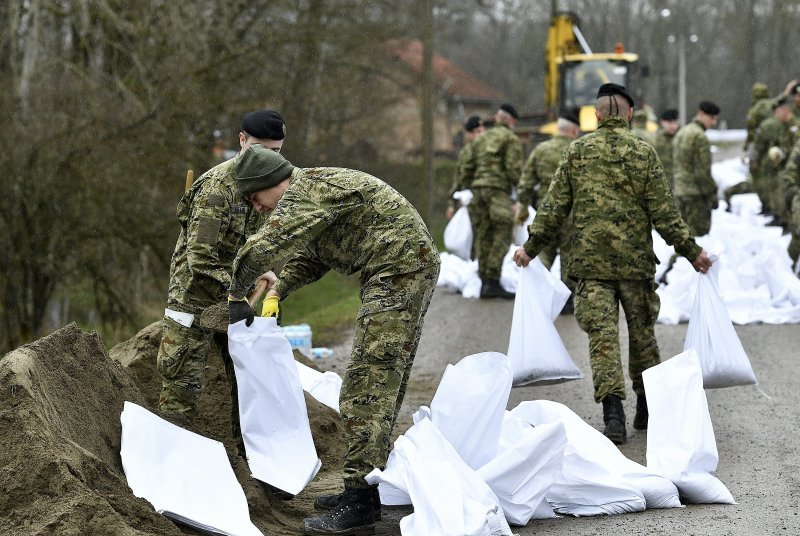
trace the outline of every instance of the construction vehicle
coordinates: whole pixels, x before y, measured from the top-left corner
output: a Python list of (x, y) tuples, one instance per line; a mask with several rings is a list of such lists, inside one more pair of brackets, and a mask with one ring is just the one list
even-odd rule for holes
[[(611, 82), (623, 85), (635, 94), (636, 86), (634, 76), (639, 55), (624, 51), (621, 42), (616, 45), (614, 52), (594, 54), (580, 30), (578, 18), (574, 13), (556, 11), (552, 17), (545, 50), (546, 69), (545, 78), (545, 112), (528, 116), (527, 127), (533, 139), (549, 137), (556, 133), (556, 119), (560, 110), (568, 110), (576, 113), (580, 121), (581, 132), (590, 132), (596, 130), (595, 106), (597, 90), (601, 84)], [(648, 130), (656, 131), (655, 116), (648, 123)]]

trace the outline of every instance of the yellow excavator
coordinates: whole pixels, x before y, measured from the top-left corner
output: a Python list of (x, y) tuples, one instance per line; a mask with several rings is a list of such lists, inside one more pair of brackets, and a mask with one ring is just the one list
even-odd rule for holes
[[(621, 44), (617, 44), (613, 53), (594, 53), (590, 48), (579, 27), (578, 17), (574, 13), (561, 11), (553, 14), (548, 34), (545, 52), (546, 65), (545, 82), (545, 102), (547, 109), (545, 115), (548, 121), (543, 124), (534, 125), (533, 134), (535, 138), (549, 137), (556, 133), (556, 124), (554, 120), (560, 110), (568, 110), (576, 112), (580, 120), (581, 131), (588, 132), (596, 130), (595, 105), (597, 90), (601, 84), (611, 82), (623, 85), (636, 92), (633, 78), (635, 65), (639, 58), (637, 54), (625, 52)], [(648, 130), (656, 131), (655, 116), (648, 123)]]

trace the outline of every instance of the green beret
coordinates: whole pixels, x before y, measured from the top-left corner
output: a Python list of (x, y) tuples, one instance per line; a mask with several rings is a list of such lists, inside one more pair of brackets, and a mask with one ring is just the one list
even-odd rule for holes
[(254, 192), (274, 187), (284, 180), (289, 178), (294, 168), (291, 163), (278, 153), (259, 144), (254, 144), (246, 149), (236, 164), (236, 176), (237, 188), (240, 195), (246, 196)]

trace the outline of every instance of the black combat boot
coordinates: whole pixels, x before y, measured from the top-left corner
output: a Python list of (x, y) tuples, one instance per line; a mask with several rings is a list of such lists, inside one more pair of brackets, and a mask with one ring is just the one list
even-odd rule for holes
[(616, 446), (625, 443), (626, 439), (626, 428), (624, 411), (621, 398), (617, 395), (609, 394), (602, 400), (603, 408), (603, 416), (605, 427), (603, 434), (612, 441)]
[(493, 298), (498, 297), (506, 299), (514, 299), (516, 294), (506, 291), (502, 287), (497, 279), (483, 279), (480, 294), (480, 298)]
[[(335, 508), (338, 504), (343, 494), (339, 493), (334, 495), (325, 495), (317, 497), (314, 502), (314, 509), (320, 511), (327, 511)], [(374, 512), (375, 521), (381, 520), (381, 508), (380, 495), (377, 487), (373, 487), (372, 501)]]
[(303, 534), (308, 535), (333, 535), (352, 536), (371, 535), (375, 533), (375, 512), (373, 506), (373, 495), (375, 486), (364, 488), (353, 488), (346, 486), (333, 509), (318, 516), (304, 519), (304, 527)]
[(633, 422), (633, 429), (640, 431), (648, 430), (648, 423), (649, 415), (646, 395), (637, 395), (637, 403), (635, 416)]

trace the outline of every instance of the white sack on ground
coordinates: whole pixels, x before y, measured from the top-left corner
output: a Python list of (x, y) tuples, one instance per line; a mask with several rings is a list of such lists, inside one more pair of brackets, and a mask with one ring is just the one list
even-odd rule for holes
[(299, 362), (296, 362), (298, 373), (303, 390), (307, 392), (319, 402), (339, 412), (339, 401), (342, 383), (342, 378), (334, 372), (330, 371), (321, 372), (313, 369)]
[(478, 272), (478, 265), (477, 261), (466, 261), (453, 254), (444, 252), (439, 254), (441, 262), (439, 276), (437, 282), (437, 286), (451, 289), (461, 293), (464, 298), (478, 298), (480, 293), (481, 281)]
[(613, 514), (641, 511), (646, 507), (653, 508), (680, 507), (678, 493), (674, 485), (654, 471), (628, 459), (603, 434), (586, 423), (566, 406), (552, 401), (539, 400), (524, 402), (511, 411), (512, 415), (525, 420), (536, 426), (549, 423), (562, 423), (566, 431), (567, 442), (561, 476), (545, 495), (556, 513), (578, 516)]
[[(551, 518), (556, 516), (544, 497), (551, 486), (561, 475), (566, 439), (566, 433), (561, 423), (545, 424), (534, 428), (520, 419), (507, 415), (503, 425), (504, 432), (509, 426), (513, 428), (514, 439), (505, 443), (499, 450), (497, 457), (478, 469), (477, 473), (489, 486), (496, 495), (509, 523), (522, 526), (527, 524), (531, 518)], [(522, 424), (524, 428), (519, 428), (518, 424)]]
[(274, 318), (256, 317), (249, 328), (241, 321), (228, 327), (229, 350), (234, 364), (238, 388), (240, 423), (250, 470), (255, 478), (295, 495), (302, 491), (319, 470), (321, 463), (317, 456), (311, 433), (301, 382), (291, 346)]
[(521, 269), (521, 275), (515, 299), (508, 350), (512, 368), (515, 387), (533, 384), (557, 383), (584, 377), (571, 358), (553, 322), (564, 306), (570, 295), (570, 289), (560, 280), (555, 278), (543, 265), (537, 256), (526, 268)]
[(703, 376), (703, 384), (705, 388), (717, 388), (755, 384), (756, 380), (751, 365), (732, 324), (724, 304), (718, 294), (717, 280), (720, 263), (715, 262), (708, 274), (697, 274), (698, 284), (692, 315), (687, 329), (684, 350), (694, 349), (699, 357)]
[(173, 425), (138, 405), (126, 401), (120, 419), (122, 424), (121, 459), (128, 484), (135, 495), (149, 501), (158, 512), (181, 523), (210, 533), (231, 536), (263, 536), (250, 520), (247, 500), (230, 464), (223, 444)]
[(515, 224), (513, 228), (513, 233), (512, 233), (514, 245), (519, 246), (523, 245), (528, 240), (528, 227), (532, 224), (536, 211), (532, 206), (528, 206), (528, 216), (524, 223), (520, 224)]
[(445, 247), (448, 251), (462, 259), (467, 260), (471, 260), (471, 253), (473, 237), (472, 227), (468, 211), (466, 206), (461, 206), (455, 213), (446, 226), (444, 232), (444, 243)]
[(449, 364), (446, 369), (430, 405), (431, 421), (470, 467), (477, 469), (495, 457), (506, 407), (512, 384), (512, 374), (509, 357), (497, 352), (485, 352), (464, 357), (455, 365)]
[(682, 498), (688, 503), (716, 503), (735, 504), (733, 497), (723, 483), (714, 476), (719, 458), (705, 392), (699, 358), (694, 350), (689, 350), (643, 372), (643, 379), (648, 402), (649, 416), (647, 439), (647, 467), (669, 479), (677, 486)]
[[(400, 520), (401, 535), (406, 536), (513, 536), (497, 498), (486, 483), (465, 463), (433, 423), (428, 419), (423, 419), (412, 427), (395, 441), (393, 452), (395, 456), (395, 471), (399, 474), (414, 506), (414, 512)], [(376, 468), (366, 478), (370, 484), (382, 482), (384, 472)]]

